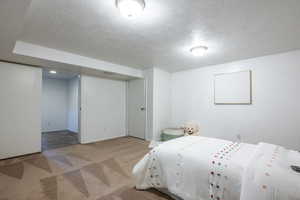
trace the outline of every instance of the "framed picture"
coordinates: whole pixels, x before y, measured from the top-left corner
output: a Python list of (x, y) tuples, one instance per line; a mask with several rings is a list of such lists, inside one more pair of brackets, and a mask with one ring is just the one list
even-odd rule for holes
[(241, 71), (229, 73), (215, 74), (214, 77), (214, 103), (217, 105), (225, 105), (229, 104), (236, 105), (248, 105), (252, 104), (252, 73), (249, 69), (248, 71)]

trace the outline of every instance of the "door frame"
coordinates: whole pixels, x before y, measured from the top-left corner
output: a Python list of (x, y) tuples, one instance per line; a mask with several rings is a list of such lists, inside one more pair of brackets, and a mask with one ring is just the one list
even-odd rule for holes
[(78, 123), (77, 121), (78, 125), (78, 143), (82, 144), (82, 140), (81, 127), (81, 120), (82, 122), (81, 118), (82, 112), (81, 114), (82, 108), (82, 103), (81, 105), (82, 100), (81, 89), (81, 79), (82, 77), (81, 72), (78, 76)]

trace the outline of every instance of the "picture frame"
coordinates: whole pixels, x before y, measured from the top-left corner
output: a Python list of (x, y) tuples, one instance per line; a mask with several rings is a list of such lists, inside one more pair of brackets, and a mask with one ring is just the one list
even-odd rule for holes
[(214, 77), (214, 104), (217, 105), (251, 105), (252, 103), (252, 71), (250, 70), (247, 70), (243, 71), (239, 71), (228, 73), (223, 73), (215, 74)]

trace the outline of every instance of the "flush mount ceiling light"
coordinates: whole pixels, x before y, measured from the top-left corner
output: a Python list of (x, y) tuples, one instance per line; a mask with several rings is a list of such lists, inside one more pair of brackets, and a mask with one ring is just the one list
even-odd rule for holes
[(190, 52), (195, 56), (202, 56), (207, 52), (208, 48), (209, 47), (203, 46), (197, 46), (192, 48), (191, 47)]
[(142, 14), (143, 11), (145, 7), (145, 1), (143, 0), (116, 0), (116, 4), (117, 8), (120, 10), (121, 15), (122, 15), (129, 18), (134, 18)]
[(53, 70), (49, 71), (50, 74), (56, 74), (57, 72)]

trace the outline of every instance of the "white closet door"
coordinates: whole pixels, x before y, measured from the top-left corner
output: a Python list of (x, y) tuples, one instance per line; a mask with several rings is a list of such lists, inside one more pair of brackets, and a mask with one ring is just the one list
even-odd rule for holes
[(144, 79), (138, 79), (136, 80), (130, 80), (128, 84), (128, 127), (129, 135), (135, 137), (143, 139), (145, 139), (145, 126), (146, 118), (145, 97), (145, 84)]
[(41, 151), (41, 96), (42, 72), (40, 68), (36, 68), (14, 64), (0, 62), (0, 111), (0, 159), (12, 157), (39, 152)]

